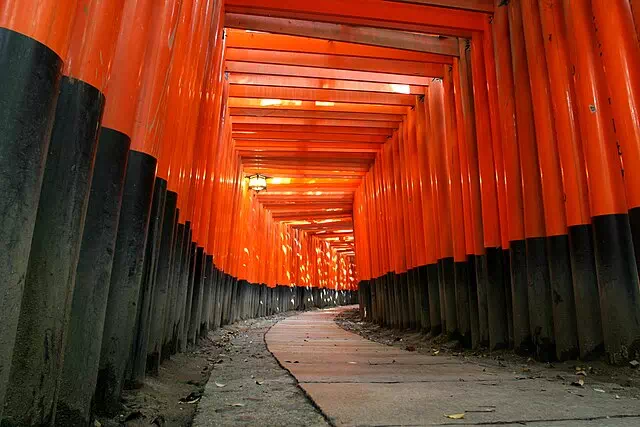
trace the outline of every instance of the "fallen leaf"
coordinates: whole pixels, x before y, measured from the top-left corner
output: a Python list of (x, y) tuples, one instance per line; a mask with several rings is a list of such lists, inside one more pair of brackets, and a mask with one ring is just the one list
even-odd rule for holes
[(226, 386), (226, 384), (222, 384), (222, 383), (215, 382), (215, 384), (217, 387), (222, 388)]
[(263, 385), (264, 383), (264, 381), (256, 381), (256, 384), (259, 385)]
[(358, 363), (356, 362), (351, 361), (346, 363), (350, 364), (354, 365)]
[(438, 355), (440, 352), (440, 350), (436, 350), (438, 351), (434, 351), (433, 354), (434, 355)]
[(635, 369), (639, 367), (640, 367), (640, 362), (637, 361), (637, 360), (633, 360), (629, 362), (630, 366)]
[(571, 383), (572, 386), (581, 387), (585, 386), (584, 385), (584, 380), (581, 378), (578, 379), (578, 380)]
[(447, 415), (448, 414), (443, 415), (447, 418), (452, 419), (464, 419), (465, 414), (464, 413), (461, 413), (457, 414), (453, 414)]
[(243, 407), (246, 405), (242, 403), (234, 403), (228, 406), (237, 407)]
[(194, 404), (198, 402), (202, 398), (200, 397), (197, 398), (186, 402), (184, 403), (190, 404)]
[(606, 393), (606, 391), (601, 389), (596, 388), (592, 389), (596, 392), (602, 393)]

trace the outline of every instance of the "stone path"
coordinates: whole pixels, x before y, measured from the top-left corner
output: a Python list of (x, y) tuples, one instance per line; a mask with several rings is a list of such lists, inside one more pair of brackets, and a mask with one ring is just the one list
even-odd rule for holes
[[(370, 341), (340, 328), (333, 320), (337, 313), (348, 308), (336, 308), (331, 310), (308, 312), (285, 319), (273, 326), (265, 336), (266, 345), (276, 358), (298, 381), (300, 386), (334, 425), (375, 426), (409, 425), (499, 425), (570, 426), (640, 426), (640, 401), (628, 398), (616, 398), (616, 394), (600, 392), (588, 386), (576, 387), (547, 379), (518, 376), (509, 370), (487, 367), (446, 356), (431, 356), (402, 350)], [(449, 419), (445, 415), (465, 414), (463, 419)]]

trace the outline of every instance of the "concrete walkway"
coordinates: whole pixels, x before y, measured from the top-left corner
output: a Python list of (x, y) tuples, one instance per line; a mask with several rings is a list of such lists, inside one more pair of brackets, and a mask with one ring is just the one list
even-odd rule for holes
[[(523, 379), (507, 369), (483, 367), (477, 364), (446, 356), (432, 356), (410, 352), (372, 342), (340, 328), (332, 319), (345, 307), (330, 310), (311, 312), (288, 318), (273, 326), (265, 337), (268, 348), (283, 366), (295, 376), (301, 387), (334, 425), (382, 426), (399, 425), (493, 425), (578, 426), (640, 426), (640, 400), (626, 398), (616, 398), (616, 394), (599, 392), (587, 386), (580, 388), (541, 378)], [(449, 419), (444, 415), (463, 414), (465, 418), (457, 420)]]

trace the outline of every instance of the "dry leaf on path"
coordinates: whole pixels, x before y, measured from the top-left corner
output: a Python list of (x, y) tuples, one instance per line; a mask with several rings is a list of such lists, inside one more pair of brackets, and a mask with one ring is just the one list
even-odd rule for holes
[(464, 413), (460, 413), (458, 414), (451, 414), (449, 415), (445, 414), (445, 417), (451, 419), (464, 419), (465, 414)]

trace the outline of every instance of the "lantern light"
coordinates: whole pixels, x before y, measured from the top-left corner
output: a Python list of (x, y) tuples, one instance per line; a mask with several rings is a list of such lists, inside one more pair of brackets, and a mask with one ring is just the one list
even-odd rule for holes
[(249, 188), (258, 193), (267, 189), (267, 180), (266, 176), (259, 174), (255, 174), (248, 177), (249, 181)]

